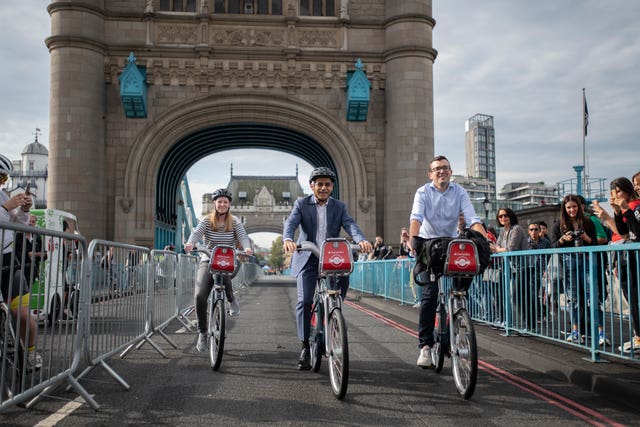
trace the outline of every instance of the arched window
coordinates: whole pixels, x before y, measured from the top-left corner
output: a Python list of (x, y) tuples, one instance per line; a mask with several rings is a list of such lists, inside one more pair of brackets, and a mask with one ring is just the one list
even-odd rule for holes
[(300, 16), (336, 16), (336, 4), (335, 0), (300, 0)]
[(282, 15), (282, 0), (214, 0), (214, 13), (237, 14), (245, 14)]

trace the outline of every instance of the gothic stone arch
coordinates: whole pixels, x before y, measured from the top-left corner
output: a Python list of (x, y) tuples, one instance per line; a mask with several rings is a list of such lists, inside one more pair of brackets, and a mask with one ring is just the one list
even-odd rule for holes
[(340, 185), (341, 199), (347, 203), (351, 213), (367, 235), (375, 235), (375, 195), (371, 193), (364, 157), (354, 136), (333, 117), (321, 108), (284, 97), (272, 96), (238, 95), (219, 97), (204, 97), (189, 100), (175, 106), (159, 116), (138, 135), (128, 158), (125, 170), (123, 186), (115, 211), (115, 240), (125, 240), (148, 246), (152, 245), (155, 220), (155, 191), (156, 179), (161, 162), (172, 145), (185, 136), (197, 131), (214, 125), (243, 122), (271, 124), (295, 130), (310, 136), (326, 150), (334, 161), (341, 180)]

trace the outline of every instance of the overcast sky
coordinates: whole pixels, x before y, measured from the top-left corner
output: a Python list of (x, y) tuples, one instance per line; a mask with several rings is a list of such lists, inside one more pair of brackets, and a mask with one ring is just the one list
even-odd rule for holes
[[(543, 181), (549, 185), (575, 176), (572, 166), (582, 164), (582, 88), (585, 88), (590, 115), (587, 140), (587, 166), (590, 176), (611, 179), (620, 176), (630, 176), (640, 169), (637, 152), (640, 127), (636, 126), (640, 111), (640, 0), (433, 0), (433, 15), (437, 22), (433, 35), (433, 46), (438, 52), (434, 71), (435, 152), (450, 158), (455, 173), (465, 174), (464, 121), (478, 112), (495, 117), (497, 174), (498, 188), (511, 181)], [(31, 141), (36, 126), (42, 130), (40, 141), (48, 146), (49, 56), (43, 40), (49, 35), (50, 23), (45, 0), (25, 0), (18, 2), (0, 2), (0, 152), (16, 160), (22, 148)], [(198, 203), (202, 193), (227, 184), (229, 176), (229, 164), (233, 162), (235, 174), (295, 174), (295, 162), (300, 163), (300, 176), (307, 177), (310, 165), (284, 154), (235, 151), (217, 155), (199, 162), (188, 174), (194, 200)], [(282, 164), (291, 165), (290, 170), (283, 169)]]

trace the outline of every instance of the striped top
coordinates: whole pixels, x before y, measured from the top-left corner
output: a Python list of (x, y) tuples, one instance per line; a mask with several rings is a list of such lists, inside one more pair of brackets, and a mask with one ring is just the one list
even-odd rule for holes
[(250, 241), (242, 223), (237, 217), (232, 216), (233, 227), (231, 231), (224, 231), (224, 224), (216, 230), (212, 230), (210, 216), (205, 216), (200, 221), (195, 229), (189, 237), (188, 242), (195, 246), (197, 243), (202, 241), (207, 248), (211, 250), (217, 245), (227, 245), (235, 248), (238, 243), (244, 249), (251, 247)]

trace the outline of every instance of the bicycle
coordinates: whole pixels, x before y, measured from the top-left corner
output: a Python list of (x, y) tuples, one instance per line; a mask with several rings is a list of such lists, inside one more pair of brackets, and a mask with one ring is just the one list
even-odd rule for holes
[(209, 257), (209, 266), (214, 282), (208, 302), (207, 325), (207, 339), (209, 346), (209, 357), (212, 370), (217, 371), (221, 365), (226, 331), (226, 313), (225, 304), (226, 296), (225, 287), (222, 280), (223, 276), (234, 276), (238, 268), (238, 259), (234, 248), (226, 245), (219, 245), (214, 247), (212, 251), (202, 248), (198, 248), (196, 252), (201, 252), (205, 254)]
[(330, 383), (333, 394), (339, 400), (343, 399), (347, 392), (349, 372), (349, 356), (346, 324), (342, 311), (342, 300), (341, 291), (338, 285), (338, 277), (349, 275), (353, 269), (353, 252), (360, 250), (360, 246), (351, 244), (345, 238), (329, 238), (322, 245), (321, 249), (311, 242), (303, 242), (298, 245), (298, 250), (312, 252), (319, 260), (319, 270), (313, 302), (312, 309), (310, 338), (309, 339), (312, 371), (319, 372), (323, 355), (328, 358)]
[[(444, 238), (440, 240), (447, 245), (445, 262), (441, 272), (434, 272), (430, 268), (418, 274), (435, 274), (439, 289), (433, 334), (435, 342), (431, 349), (434, 370), (437, 374), (442, 371), (445, 355), (452, 360), (452, 372), (458, 393), (466, 400), (470, 399), (474, 392), (477, 381), (478, 363), (477, 343), (474, 326), (467, 309), (467, 292), (475, 276), (480, 273), (480, 265), (477, 248), (474, 242), (468, 239), (454, 238)], [(427, 251), (423, 251), (419, 261), (424, 265), (429, 265), (429, 260), (425, 259)], [(447, 295), (445, 295), (445, 278), (451, 278), (451, 283)], [(416, 281), (424, 282), (426, 280), (416, 277)]]

